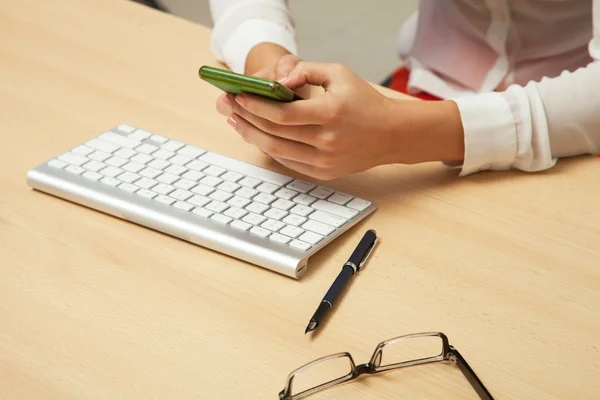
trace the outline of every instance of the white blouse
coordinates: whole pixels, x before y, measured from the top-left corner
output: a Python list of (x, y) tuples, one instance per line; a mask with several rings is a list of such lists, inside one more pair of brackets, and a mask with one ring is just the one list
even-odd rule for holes
[[(560, 157), (600, 153), (600, 0), (421, 0), (419, 8), (403, 25), (399, 35), (398, 52), (404, 64), (410, 68), (409, 93), (422, 91), (457, 102), (465, 134), (465, 151), (461, 177), (482, 170), (500, 170), (512, 168), (533, 172), (551, 168)], [(210, 0), (214, 24), (210, 47), (216, 57), (237, 72), (243, 72), (247, 54), (256, 44), (267, 42), (278, 44), (294, 54), (298, 54), (293, 19), (285, 0)]]

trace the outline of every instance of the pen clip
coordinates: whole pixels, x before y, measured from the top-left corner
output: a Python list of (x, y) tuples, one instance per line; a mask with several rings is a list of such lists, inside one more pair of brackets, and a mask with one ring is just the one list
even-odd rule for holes
[(376, 237), (364, 258), (363, 259), (360, 263), (358, 267), (358, 270), (361, 270), (366, 263), (370, 257), (373, 251), (379, 240), (379, 237)]

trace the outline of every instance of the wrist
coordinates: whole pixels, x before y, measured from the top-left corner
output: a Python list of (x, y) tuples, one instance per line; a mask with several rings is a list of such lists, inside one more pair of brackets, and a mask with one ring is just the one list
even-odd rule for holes
[(281, 57), (291, 53), (284, 48), (276, 44), (270, 43), (260, 43), (252, 48), (248, 54), (245, 65), (245, 74), (251, 75), (264, 68), (274, 66)]

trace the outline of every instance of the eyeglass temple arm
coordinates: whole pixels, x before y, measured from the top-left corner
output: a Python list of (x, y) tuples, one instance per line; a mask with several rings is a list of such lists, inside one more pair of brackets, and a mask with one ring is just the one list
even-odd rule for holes
[(449, 357), (451, 360), (455, 361), (460, 370), (470, 383), (479, 396), (483, 400), (493, 400), (492, 396), (478, 377), (459, 352), (452, 346), (450, 346)]

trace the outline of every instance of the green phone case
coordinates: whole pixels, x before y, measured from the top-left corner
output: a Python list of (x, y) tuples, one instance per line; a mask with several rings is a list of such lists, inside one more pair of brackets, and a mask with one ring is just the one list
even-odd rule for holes
[(224, 91), (233, 94), (248, 93), (265, 97), (279, 101), (287, 102), (301, 99), (295, 93), (278, 82), (266, 79), (235, 73), (234, 72), (204, 65), (200, 68), (198, 72), (200, 78), (210, 83)]

